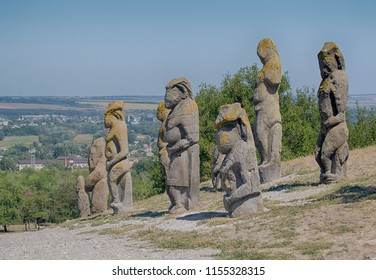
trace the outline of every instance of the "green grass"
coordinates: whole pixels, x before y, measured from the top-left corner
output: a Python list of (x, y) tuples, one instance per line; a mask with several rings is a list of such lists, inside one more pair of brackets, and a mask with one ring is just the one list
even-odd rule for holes
[(304, 255), (309, 255), (316, 258), (319, 257), (319, 253), (323, 250), (329, 249), (331, 248), (333, 244), (325, 242), (301, 242), (295, 246), (297, 250), (298, 250)]
[(0, 142), (0, 147), (3, 147), (10, 148), (16, 145), (20, 145), (27, 146), (27, 147), (31, 145), (35, 142), (39, 142), (38, 136), (7, 136), (1, 141)]

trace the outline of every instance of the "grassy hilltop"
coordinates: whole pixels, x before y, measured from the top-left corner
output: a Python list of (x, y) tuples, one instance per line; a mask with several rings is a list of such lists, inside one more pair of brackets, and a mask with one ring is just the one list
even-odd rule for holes
[(267, 188), (263, 193), (265, 205), (269, 210), (264, 213), (235, 219), (227, 217), (222, 204), (223, 192), (214, 192), (209, 182), (202, 184), (199, 206), (194, 211), (178, 216), (165, 213), (169, 203), (166, 193), (159, 195), (135, 203), (135, 211), (116, 216), (107, 215), (68, 221), (61, 226), (71, 229), (83, 228), (81, 234), (90, 233), (113, 236), (117, 238), (124, 237), (149, 241), (156, 248), (173, 249), (214, 249), (214, 258), (222, 259), (376, 259), (376, 220), (374, 216), (376, 209), (376, 146), (362, 149), (352, 150), (349, 158), (347, 179), (341, 182), (329, 185), (318, 184), (319, 170), (312, 156), (283, 162), (283, 180)]

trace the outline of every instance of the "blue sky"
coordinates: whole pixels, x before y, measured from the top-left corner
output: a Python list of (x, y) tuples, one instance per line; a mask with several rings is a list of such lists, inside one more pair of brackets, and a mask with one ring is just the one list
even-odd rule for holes
[(262, 38), (269, 37), (276, 43), (281, 59), (283, 71), (288, 71), (293, 88), (305, 85), (317, 88), (320, 82), (317, 54), (326, 41), (333, 41), (337, 43), (345, 57), (346, 71), (349, 77), (349, 94), (376, 94), (373, 82), (376, 78), (375, 70), (376, 60), (376, 1), (321, 1), (273, 1), (230, 0), (226, 1), (184, 0), (135, 1), (119, 0), (68, 0), (62, 1), (0, 0), (0, 95), (104, 95), (163, 95), (165, 83), (173, 78), (183, 76), (188, 77), (196, 93), (200, 83), (210, 83), (218, 86), (226, 73), (234, 74), (240, 67), (256, 64), (261, 65), (256, 53), (257, 44)]

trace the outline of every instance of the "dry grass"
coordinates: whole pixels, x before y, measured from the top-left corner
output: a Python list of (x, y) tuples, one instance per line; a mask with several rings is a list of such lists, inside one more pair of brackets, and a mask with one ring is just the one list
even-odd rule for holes
[[(72, 222), (71, 227), (90, 222), (94, 226), (114, 223), (137, 224), (132, 230), (120, 226), (99, 231), (98, 234), (127, 235), (133, 238), (150, 241), (156, 247), (168, 249), (188, 249), (209, 248), (220, 249), (220, 254), (213, 256), (218, 259), (376, 259), (376, 253), (376, 182), (376, 146), (350, 151), (347, 180), (324, 187), (318, 184), (319, 172), (312, 156), (283, 163), (283, 175), (297, 173), (302, 175), (290, 181), (274, 187), (274, 192), (297, 194), (312, 189), (320, 189), (320, 192), (292, 201), (297, 203), (306, 201), (308, 203), (291, 206), (286, 206), (273, 199), (265, 200), (265, 206), (270, 210), (260, 214), (231, 219), (225, 215), (222, 202), (223, 192), (213, 192), (208, 183), (203, 183), (200, 195), (200, 203), (194, 211), (183, 216), (178, 216), (166, 214), (169, 203), (166, 193), (135, 203), (135, 210), (131, 213), (115, 216), (99, 217), (91, 221)], [(179, 229), (180, 224), (189, 226)]]

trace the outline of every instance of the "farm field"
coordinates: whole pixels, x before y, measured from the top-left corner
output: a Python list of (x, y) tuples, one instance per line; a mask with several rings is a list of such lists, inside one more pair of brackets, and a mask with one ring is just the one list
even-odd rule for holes
[(14, 146), (20, 144), (20, 145), (29, 146), (35, 142), (39, 142), (38, 136), (7, 136), (1, 141), (0, 142), (0, 147), (4, 147), (9, 148)]
[(79, 134), (72, 140), (76, 143), (81, 144), (91, 144), (93, 139), (93, 135), (91, 134)]
[[(157, 106), (157, 104), (149, 103), (129, 103), (125, 102), (125, 110), (156, 110)], [(106, 108), (107, 107), (109, 103), (114, 102), (112, 101), (81, 101), (78, 103), (85, 105), (92, 105), (96, 107)]]

